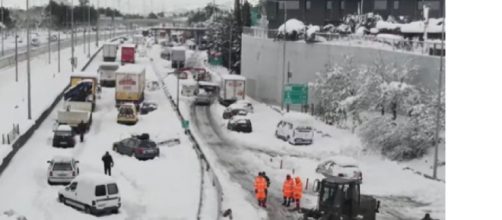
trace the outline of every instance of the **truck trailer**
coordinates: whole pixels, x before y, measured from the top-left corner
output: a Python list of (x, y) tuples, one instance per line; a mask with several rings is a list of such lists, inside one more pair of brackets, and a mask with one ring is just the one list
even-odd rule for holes
[(118, 44), (116, 43), (110, 42), (103, 44), (103, 61), (106, 61), (113, 62), (116, 60), (118, 48)]
[(116, 79), (116, 90), (115, 94), (116, 104), (118, 107), (121, 103), (128, 102), (132, 102), (138, 105), (142, 102), (144, 98), (145, 80), (145, 67), (141, 65), (133, 64), (128, 64), (119, 67), (115, 73)]
[(228, 75), (221, 75), (221, 81), (219, 95), (219, 101), (222, 105), (227, 106), (237, 101), (237, 100), (241, 100), (245, 99), (246, 79), (245, 77), (238, 75), (230, 74), (226, 74)]
[(136, 48), (134, 44), (123, 44), (121, 48), (121, 64), (130, 63), (134, 64), (135, 62), (135, 54)]

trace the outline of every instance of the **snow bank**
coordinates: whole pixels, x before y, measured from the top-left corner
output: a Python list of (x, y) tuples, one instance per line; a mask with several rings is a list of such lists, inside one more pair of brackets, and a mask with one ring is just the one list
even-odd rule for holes
[[(376, 28), (380, 30), (384, 30), (385, 29), (390, 30), (394, 30), (398, 29), (403, 33), (423, 33), (425, 29), (425, 25), (424, 21), (416, 21), (404, 24), (394, 23), (386, 21), (381, 21), (376, 22)], [(442, 31), (442, 26), (444, 19), (442, 18), (434, 19), (436, 18), (430, 18), (428, 24), (426, 29), (428, 33), (441, 33)]]
[(305, 27), (304, 23), (296, 19), (289, 19), (286, 23), (279, 26), (278, 31), (279, 33), (283, 33), (285, 32), (289, 34), (296, 30), (297, 33), (304, 32), (302, 31), (306, 28)]

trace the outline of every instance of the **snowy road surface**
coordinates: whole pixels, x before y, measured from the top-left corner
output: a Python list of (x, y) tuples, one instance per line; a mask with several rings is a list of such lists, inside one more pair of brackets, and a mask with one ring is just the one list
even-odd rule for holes
[[(119, 214), (105, 216), (101, 219), (196, 219), (200, 189), (200, 172), (199, 163), (190, 143), (182, 132), (177, 118), (171, 107), (160, 90), (154, 91), (146, 91), (146, 100), (157, 102), (159, 106), (157, 110), (146, 115), (140, 116), (140, 121), (134, 126), (119, 125), (115, 122), (117, 113), (114, 98), (114, 89), (104, 88), (97, 102), (97, 108), (93, 116), (93, 124), (86, 136), (84, 143), (79, 143), (73, 148), (64, 149), (51, 147), (52, 126), (55, 115), (54, 111), (27, 143), (17, 154), (0, 178), (0, 211), (12, 210), (31, 219), (43, 220), (72, 219), (98, 219), (57, 202), (57, 191), (64, 186), (51, 186), (47, 184), (46, 174), (47, 166), (46, 161), (57, 155), (64, 155), (71, 156), (80, 161), (80, 173), (103, 172), (101, 157), (105, 151), (110, 151), (115, 163), (111, 173), (118, 183), (123, 203)], [(169, 138), (180, 138), (182, 144), (172, 147), (160, 146), (160, 157), (146, 161), (140, 161), (111, 151), (112, 143), (133, 133), (149, 132), (152, 139), (160, 141)], [(156, 79), (147, 61), (139, 59), (147, 68), (147, 80)], [(94, 62), (88, 69), (96, 69), (98, 62)]]

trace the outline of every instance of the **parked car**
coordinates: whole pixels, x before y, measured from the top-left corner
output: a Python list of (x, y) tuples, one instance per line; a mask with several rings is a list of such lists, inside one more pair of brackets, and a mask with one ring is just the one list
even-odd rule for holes
[(158, 105), (156, 103), (148, 102), (143, 102), (141, 105), (140, 110), (140, 114), (145, 115), (143, 114), (148, 114), (148, 113), (153, 111), (157, 109)]
[(236, 115), (245, 116), (248, 114), (247, 110), (239, 106), (234, 106), (232, 107), (230, 106), (226, 108), (223, 113), (223, 119), (229, 119)]
[(251, 122), (248, 118), (240, 116), (236, 116), (234, 117), (228, 121), (227, 125), (227, 129), (233, 131), (248, 133), (252, 132), (252, 126)]
[(362, 181), (362, 172), (359, 167), (357, 163), (353, 158), (342, 156), (335, 156), (325, 160), (318, 165), (315, 171), (320, 174), (326, 177), (337, 176), (352, 179), (356, 179)]
[(145, 133), (141, 135), (133, 135), (129, 138), (127, 138), (113, 144), (113, 150), (120, 154), (124, 154), (127, 155), (132, 156), (138, 159), (152, 159), (160, 155), (160, 151), (157, 145), (154, 141), (150, 140), (149, 135)]
[(74, 133), (70, 125), (58, 125), (54, 132), (52, 143), (53, 147), (74, 147), (76, 142), (75, 140)]
[(37, 38), (32, 38), (31, 41), (31, 45), (35, 47), (36, 47), (40, 46), (41, 43), (39, 39)]
[(123, 103), (119, 106), (117, 118), (117, 123), (122, 124), (124, 124), (133, 125), (137, 123), (139, 119), (136, 107), (134, 103)]
[(195, 98), (195, 102), (194, 100), (195, 105), (210, 105), (212, 100), (211, 99), (211, 95), (205, 91), (206, 90), (201, 89)]
[(58, 35), (54, 34), (51, 34), (49, 37), (49, 41), (52, 42), (58, 41)]
[(118, 186), (115, 180), (107, 175), (95, 173), (81, 174), (73, 180), (70, 184), (58, 192), (58, 201), (64, 204), (72, 206), (78, 209), (82, 210), (86, 213), (96, 215), (102, 213), (106, 213), (110, 212), (114, 213), (118, 213), (119, 209), (121, 206), (121, 199)]
[(275, 136), (294, 145), (299, 144), (306, 144), (308, 145), (313, 143), (314, 131), (312, 127), (312, 120), (310, 116), (306, 114), (302, 113), (285, 113), (282, 118), (278, 124), (275, 132)]
[(57, 156), (46, 162), (49, 164), (47, 175), (47, 181), (49, 185), (56, 184), (56, 183), (61, 184), (65, 184), (69, 183), (79, 174), (78, 161), (72, 158), (68, 157), (61, 156)]

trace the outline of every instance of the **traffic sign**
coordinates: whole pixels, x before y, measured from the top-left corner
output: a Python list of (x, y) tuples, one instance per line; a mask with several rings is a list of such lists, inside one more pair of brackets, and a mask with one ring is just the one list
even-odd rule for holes
[(184, 129), (188, 129), (189, 127), (189, 121), (187, 120), (183, 120), (182, 123), (182, 128)]
[(283, 100), (284, 104), (301, 104), (305, 105), (308, 104), (308, 85), (304, 84), (287, 84), (284, 89)]

